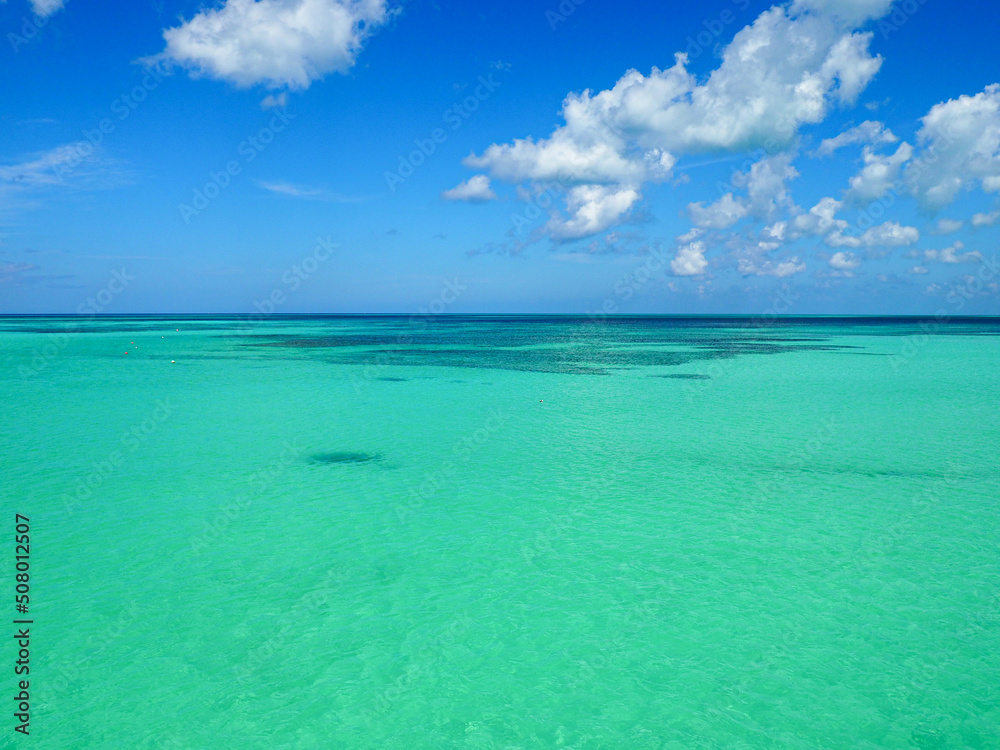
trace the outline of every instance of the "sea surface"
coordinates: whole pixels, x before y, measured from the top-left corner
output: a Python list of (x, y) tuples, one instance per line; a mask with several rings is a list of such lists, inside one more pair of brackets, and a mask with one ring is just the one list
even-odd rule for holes
[(357, 317), (177, 318), (0, 318), (0, 494), (7, 623), (16, 617), (13, 601), (14, 513), (31, 518), (31, 737), (14, 735), (14, 640), (2, 648), (3, 746), (48, 749), (496, 748), (632, 749), (745, 748), (999, 748), (1000, 734), (1000, 320), (488, 317)]

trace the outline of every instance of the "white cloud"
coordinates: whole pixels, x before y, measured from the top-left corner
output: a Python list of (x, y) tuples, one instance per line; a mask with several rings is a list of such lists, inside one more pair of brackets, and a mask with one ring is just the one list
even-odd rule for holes
[(790, 152), (764, 158), (752, 165), (750, 174), (739, 174), (737, 179), (746, 181), (749, 199), (749, 212), (755, 216), (765, 218), (772, 216), (779, 208), (792, 208), (793, 204), (787, 189), (786, 182), (797, 177), (799, 173), (791, 164), (793, 156)]
[(893, 0), (796, 0), (793, 4), (793, 10), (799, 12), (808, 11), (819, 12), (833, 16), (848, 24), (854, 25), (883, 16), (890, 10)]
[(671, 269), (676, 276), (694, 276), (704, 274), (708, 264), (704, 255), (705, 251), (705, 244), (701, 241), (696, 241), (679, 247), (675, 257), (671, 262)]
[(686, 69), (687, 55), (677, 53), (675, 66), (665, 70), (654, 68), (648, 77), (635, 70), (628, 71), (611, 89), (594, 94), (589, 90), (566, 97), (561, 111), (566, 123), (545, 140), (518, 140), (509, 145), (493, 146), (469, 165), (497, 169), (497, 176), (548, 179), (559, 175), (547, 170), (540, 178), (526, 166), (542, 160), (549, 150), (563, 152), (598, 163), (610, 156), (601, 145), (638, 168), (641, 161), (625, 149), (634, 146), (642, 156), (656, 147), (675, 154), (721, 150), (740, 151), (771, 143), (790, 144), (801, 124), (820, 122), (834, 104), (851, 104), (881, 66), (881, 58), (867, 54), (871, 35), (843, 32), (831, 20), (820, 16), (790, 17), (781, 6), (763, 12), (754, 23), (738, 32), (723, 54), (723, 62), (702, 85)]
[(780, 243), (784, 242), (789, 223), (785, 221), (779, 221), (765, 227), (762, 231), (762, 234)]
[(726, 193), (722, 198), (706, 207), (702, 202), (688, 204), (687, 210), (692, 220), (698, 227), (720, 229), (728, 228), (747, 215), (747, 209), (742, 201), (734, 198), (732, 193)]
[(64, 0), (31, 0), (32, 9), (36, 16), (40, 18), (45, 18), (53, 14), (59, 10), (64, 6)]
[(982, 260), (983, 256), (977, 251), (972, 251), (965, 253), (960, 252), (964, 249), (964, 244), (960, 241), (956, 241), (952, 246), (939, 250), (928, 250), (924, 251), (924, 257), (929, 260), (933, 260), (951, 264), (977, 262)]
[(908, 271), (910, 274), (919, 275), (928, 274), (929, 270), (926, 266), (915, 266)]
[(923, 149), (921, 156), (907, 168), (907, 175), (914, 193), (926, 209), (938, 210), (952, 203), (962, 189), (971, 186), (978, 179), (985, 191), (1000, 190), (1000, 84), (992, 84), (974, 96), (963, 96), (935, 105), (922, 120), (922, 126), (918, 133), (918, 139)]
[(98, 161), (96, 148), (85, 140), (64, 145), (36, 154), (28, 160), (12, 165), (0, 166), (0, 187), (12, 190), (64, 184), (70, 176), (81, 177), (92, 173), (94, 164)]
[[(725, 151), (739, 152), (763, 146), (773, 153), (794, 144), (801, 126), (821, 122), (833, 106), (852, 105), (879, 69), (883, 60), (867, 51), (873, 34), (852, 32), (853, 25), (888, 8), (886, 1), (870, 2), (799, 3), (796, 12), (779, 5), (761, 14), (752, 24), (739, 31), (723, 52), (721, 65), (702, 82), (686, 70), (687, 55), (675, 54), (676, 64), (665, 70), (654, 68), (648, 76), (631, 69), (609, 90), (568, 94), (560, 111), (564, 121), (549, 137), (517, 139), (507, 144), (494, 144), (464, 160), (465, 165), (486, 171), (495, 178), (513, 182), (557, 180), (572, 185), (616, 185), (639, 192), (642, 183), (667, 181), (679, 155)], [(750, 174), (748, 212), (765, 216), (787, 200), (783, 182), (797, 175), (788, 156), (781, 155), (758, 161), (756, 182)]]
[(757, 240), (755, 244), (750, 244), (740, 249), (735, 253), (737, 260), (737, 271), (744, 276), (772, 276), (783, 278), (806, 270), (805, 264), (800, 262), (797, 256), (780, 261), (771, 259), (768, 255), (781, 247), (781, 240), (776, 241), (775, 230), (781, 235), (784, 231), (773, 226), (762, 232), (768, 238)]
[(851, 252), (847, 251), (839, 251), (832, 256), (829, 260), (829, 266), (840, 271), (852, 271), (861, 266), (861, 260)]
[(833, 138), (823, 140), (818, 148), (813, 152), (814, 156), (823, 157), (832, 155), (838, 149), (858, 142), (867, 145), (877, 146), (895, 143), (898, 139), (883, 123), (876, 121), (865, 121), (859, 125), (844, 132)]
[(792, 239), (805, 235), (823, 236), (833, 231), (842, 232), (848, 228), (848, 222), (844, 220), (835, 218), (836, 213), (842, 208), (842, 202), (830, 197), (825, 197), (809, 210), (808, 214), (801, 214), (795, 217), (792, 222), (793, 231)]
[(166, 50), (159, 56), (206, 76), (228, 81), (242, 87), (263, 84), (272, 88), (304, 89), (327, 73), (349, 71), (368, 36), (390, 17), (385, 0), (226, 0), (222, 7), (202, 11), (180, 26), (165, 30)]
[(283, 108), (287, 107), (288, 100), (288, 96), (287, 92), (282, 92), (277, 95), (269, 94), (261, 101), (260, 105), (263, 110), (267, 110), (275, 108)]
[(887, 222), (883, 224), (869, 229), (860, 236), (844, 236), (842, 229), (837, 229), (826, 236), (826, 243), (832, 247), (848, 247), (852, 248), (867, 247), (896, 247), (912, 245), (919, 240), (920, 234), (916, 228), (903, 226), (896, 222)]
[(735, 198), (731, 192), (724, 195), (714, 203), (706, 206), (701, 202), (689, 204), (688, 212), (695, 224), (700, 227), (722, 229), (731, 226), (745, 216), (750, 215), (760, 218), (769, 218), (780, 208), (790, 208), (794, 205), (788, 192), (786, 182), (800, 175), (791, 164), (793, 156), (790, 152), (762, 158), (752, 165), (749, 173), (735, 172), (732, 179), (732, 185), (745, 185), (748, 193), (747, 199)]
[(738, 261), (738, 272), (743, 275), (770, 276), (785, 278), (806, 270), (805, 263), (800, 263), (798, 257), (792, 257), (780, 262), (767, 259), (741, 257)]
[(845, 198), (856, 203), (866, 204), (883, 197), (895, 185), (903, 166), (913, 156), (913, 149), (909, 144), (903, 142), (892, 156), (876, 154), (869, 146), (864, 149), (863, 158), (865, 165), (859, 173), (850, 179), (850, 188)]
[(965, 221), (943, 218), (938, 220), (938, 221), (930, 233), (937, 235), (945, 235), (953, 233), (962, 229)]
[(704, 234), (704, 230), (700, 228), (696, 227), (677, 237), (678, 242), (685, 244), (690, 242)]
[(497, 199), (497, 196), (490, 186), (490, 178), (484, 175), (477, 175), (451, 189), (442, 192), (441, 197), (447, 200), (474, 202), (484, 202)]
[(317, 200), (341, 203), (353, 203), (368, 200), (368, 198), (361, 196), (342, 195), (320, 188), (298, 185), (281, 181), (270, 181), (258, 180), (254, 182), (259, 187), (270, 192), (294, 198)]
[(973, 227), (977, 228), (988, 227), (1000, 222), (1000, 210), (989, 213), (978, 213), (974, 215), (971, 220)]
[(618, 187), (598, 185), (582, 185), (572, 188), (568, 193), (566, 201), (569, 218), (565, 219), (557, 215), (553, 216), (546, 225), (546, 230), (552, 239), (558, 241), (578, 239), (596, 234), (617, 224), (623, 215), (627, 213), (640, 197), (637, 190), (624, 186)]

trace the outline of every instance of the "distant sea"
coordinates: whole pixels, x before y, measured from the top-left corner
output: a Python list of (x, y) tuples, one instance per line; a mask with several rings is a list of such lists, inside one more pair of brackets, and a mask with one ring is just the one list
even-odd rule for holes
[(0, 458), (7, 613), (13, 620), (14, 513), (31, 517), (31, 738), (14, 735), (14, 641), (3, 647), (4, 746), (47, 749), (479, 748), (654, 749), (727, 748), (997, 748), (1000, 736), (1000, 331), (999, 319), (793, 318), (384, 317), (0, 319)]

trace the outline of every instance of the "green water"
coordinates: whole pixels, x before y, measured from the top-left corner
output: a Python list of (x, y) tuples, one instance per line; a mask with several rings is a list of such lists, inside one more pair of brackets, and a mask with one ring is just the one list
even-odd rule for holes
[(923, 328), (916, 321), (807, 319), (776, 322), (660, 319), (458, 318), (426, 322), (389, 318), (303, 318), (247, 323), (232, 319), (0, 319), (3, 402), (0, 441), (8, 613), (13, 620), (13, 514), (31, 518), (31, 737), (13, 734), (14, 643), (2, 649), (6, 711), (0, 746), (43, 748), (575, 748), (1000, 748), (1000, 423), (1000, 322), (964, 320)]

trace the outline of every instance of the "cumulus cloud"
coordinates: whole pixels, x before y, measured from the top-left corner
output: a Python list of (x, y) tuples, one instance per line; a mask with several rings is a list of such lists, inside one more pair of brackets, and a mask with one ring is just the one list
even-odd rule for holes
[(447, 200), (473, 202), (484, 202), (497, 199), (497, 196), (490, 186), (490, 178), (484, 175), (477, 175), (451, 189), (442, 192), (441, 197)]
[(267, 110), (275, 108), (286, 108), (288, 101), (288, 96), (287, 92), (282, 92), (277, 95), (269, 94), (261, 101), (260, 105), (263, 110)]
[(639, 200), (640, 196), (635, 188), (595, 185), (583, 185), (572, 188), (568, 193), (566, 204), (569, 215), (568, 219), (558, 215), (553, 215), (545, 226), (549, 236), (556, 241), (574, 240), (594, 235), (616, 225), (621, 217)]
[(785, 278), (806, 270), (805, 264), (800, 262), (797, 257), (792, 257), (782, 261), (749, 257), (743, 257), (738, 260), (738, 272), (743, 275), (772, 276), (779, 278)]
[(752, 165), (749, 173), (738, 173), (734, 177), (734, 182), (746, 183), (749, 201), (748, 212), (759, 218), (769, 218), (780, 208), (794, 208), (786, 182), (799, 176), (799, 172), (790, 164), (794, 155), (788, 152), (764, 158)]
[(895, 184), (905, 163), (912, 159), (913, 149), (909, 144), (903, 142), (893, 155), (883, 155), (875, 153), (869, 146), (865, 148), (863, 154), (864, 166), (860, 172), (849, 180), (850, 188), (845, 199), (855, 203), (866, 204), (883, 197)]
[(831, 197), (826, 197), (822, 199), (805, 214), (801, 214), (795, 217), (792, 222), (793, 233), (791, 238), (807, 235), (824, 236), (833, 231), (844, 232), (849, 226), (847, 221), (836, 218), (836, 213), (842, 208), (843, 203)]
[[(853, 31), (855, 26), (889, 8), (887, 1), (823, 2), (815, 1), (770, 8), (737, 34), (723, 52), (720, 66), (701, 82), (687, 70), (687, 55), (677, 53), (674, 66), (664, 70), (654, 68), (648, 76), (630, 69), (612, 88), (596, 93), (588, 90), (565, 97), (561, 112), (564, 122), (549, 137), (516, 139), (507, 144), (494, 144), (464, 160), (465, 165), (488, 172), (492, 177), (514, 183), (556, 180), (570, 186), (618, 186), (618, 192), (638, 191), (644, 182), (661, 182), (670, 178), (678, 155), (724, 151), (737, 152), (763, 147), (773, 152), (792, 146), (802, 125), (820, 123), (834, 106), (852, 105), (881, 66), (882, 58), (868, 53), (872, 34)], [(746, 211), (766, 215), (787, 200), (783, 182), (798, 174), (789, 165), (790, 158), (783, 155), (759, 161), (756, 197), (751, 180)], [(580, 222), (598, 230), (605, 222)], [(738, 212), (731, 197), (727, 207)]]
[(896, 247), (912, 245), (919, 240), (920, 234), (916, 228), (903, 226), (896, 222), (887, 222), (883, 224), (869, 229), (859, 236), (844, 236), (842, 229), (837, 229), (826, 236), (826, 243), (832, 247), (868, 248), (881, 247)]
[(694, 276), (704, 274), (708, 264), (704, 254), (706, 249), (704, 242), (700, 241), (694, 241), (678, 248), (675, 258), (670, 263), (672, 272), (678, 276)]
[(936, 105), (921, 120), (922, 126), (917, 135), (923, 150), (922, 156), (906, 169), (912, 190), (926, 209), (937, 211), (952, 203), (961, 191), (978, 181), (985, 191), (1000, 191), (1000, 84), (992, 84), (974, 96), (965, 95)]
[(872, 19), (878, 18), (888, 13), (894, 0), (796, 0), (793, 4), (793, 10), (799, 12), (807, 11), (823, 13), (834, 17), (847, 24), (856, 25)]
[(971, 220), (973, 227), (978, 228), (992, 226), (1000, 221), (1000, 210), (989, 213), (980, 213), (974, 214)]
[(36, 16), (40, 18), (45, 18), (53, 14), (64, 7), (64, 0), (31, 0), (32, 9)]
[(714, 203), (705, 206), (703, 202), (691, 203), (687, 208), (689, 215), (696, 226), (703, 228), (723, 229), (728, 228), (747, 215), (747, 209), (742, 201), (734, 198), (732, 193), (728, 193)]
[(823, 140), (818, 148), (813, 152), (814, 156), (821, 157), (830, 156), (842, 147), (858, 143), (873, 146), (880, 146), (895, 143), (898, 139), (883, 123), (875, 121), (865, 121), (859, 125), (846, 131), (833, 138)]
[(963, 228), (964, 222), (960, 220), (955, 220), (944, 218), (940, 218), (931, 231), (932, 234), (941, 235), (951, 234), (958, 231)]
[(829, 266), (840, 271), (852, 271), (861, 266), (861, 260), (851, 252), (847, 251), (840, 251), (831, 256), (828, 262)]
[(305, 89), (314, 81), (331, 72), (345, 73), (350, 69), (367, 38), (390, 17), (385, 0), (226, 0), (222, 7), (202, 11), (181, 25), (164, 31), (166, 48), (158, 58), (176, 63), (202, 75), (227, 81), (241, 87), (263, 84), (271, 88)]
[(923, 254), (926, 259), (951, 264), (977, 262), (982, 260), (983, 256), (977, 251), (961, 252), (964, 248), (964, 244), (960, 241), (956, 241), (952, 246), (937, 250), (926, 250)]
[(793, 156), (790, 152), (762, 158), (752, 165), (748, 173), (736, 172), (731, 180), (733, 185), (746, 185), (747, 197), (736, 198), (730, 191), (714, 203), (707, 206), (702, 202), (689, 204), (688, 213), (697, 227), (723, 229), (733, 225), (742, 218), (749, 215), (759, 218), (769, 218), (781, 208), (794, 208), (786, 183), (800, 174), (791, 164)]

